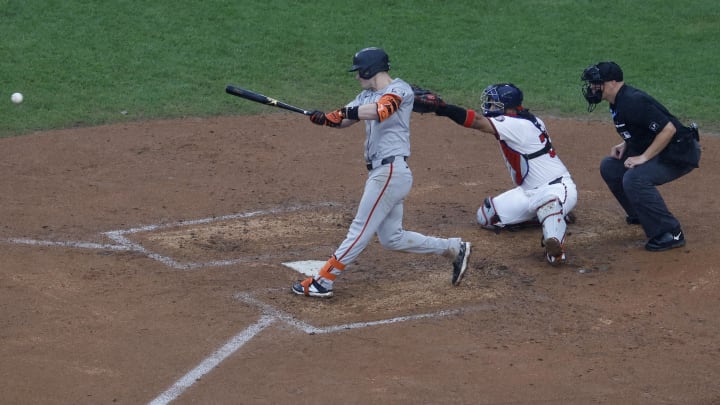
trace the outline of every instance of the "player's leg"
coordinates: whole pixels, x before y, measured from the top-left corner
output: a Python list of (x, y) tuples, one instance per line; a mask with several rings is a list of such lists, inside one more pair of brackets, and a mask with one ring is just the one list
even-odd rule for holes
[(406, 178), (398, 179), (396, 174), (390, 168), (396, 164), (391, 164), (381, 170), (374, 170), (366, 181), (364, 191), (355, 216), (343, 241), (316, 276), (294, 283), (292, 289), (294, 293), (317, 297), (331, 297), (334, 281), (342, 272), (347, 264), (355, 260), (360, 253), (365, 249), (376, 233), (380, 225), (397, 203), (402, 200), (409, 191), (412, 183), (406, 184)]
[(477, 212), (477, 222), (485, 229), (497, 231), (513, 225), (528, 224), (531, 222), (539, 225), (536, 221), (534, 211), (529, 210), (529, 201), (527, 196), (522, 188), (516, 187), (501, 194), (495, 197), (487, 197)]
[(658, 159), (652, 159), (645, 163), (627, 171), (623, 179), (623, 186), (628, 199), (636, 210), (638, 214), (638, 219), (644, 230), (647, 237), (651, 239), (645, 247), (649, 250), (656, 251), (676, 247), (684, 246), (685, 242), (680, 223), (669, 210), (657, 187), (658, 186), (674, 180), (690, 172), (691, 168), (684, 168), (661, 164)]
[(624, 161), (607, 156), (601, 161), (600, 168), (600, 173), (608, 188), (614, 196), (626, 213), (626, 222), (629, 224), (639, 224), (638, 214), (635, 208), (626, 195), (623, 185), (623, 178), (627, 170), (624, 166)]
[(567, 226), (562, 213), (563, 209), (562, 203), (555, 197), (540, 206), (537, 211), (537, 217), (541, 224), (543, 233), (541, 245), (545, 248), (545, 253), (547, 261), (554, 266), (566, 262), (566, 255), (564, 249), (564, 245)]
[(531, 193), (530, 202), (531, 207), (536, 207), (537, 220), (541, 223), (543, 234), (541, 243), (545, 250), (545, 255), (548, 262), (553, 265), (557, 265), (566, 262), (566, 254), (564, 249), (567, 226), (566, 217), (574, 208), (577, 202), (577, 189), (571, 178), (564, 178), (562, 182), (537, 189)]
[(377, 233), (380, 244), (387, 249), (411, 253), (443, 255), (453, 260), (453, 270), (451, 280), (452, 285), (459, 285), (466, 271), (471, 251), (471, 242), (464, 241), (460, 238), (441, 238), (422, 234), (417, 232), (404, 230), (402, 226), (402, 219), (403, 203), (400, 202), (381, 225)]
[[(453, 260), (453, 273), (451, 281), (453, 285), (458, 285), (466, 271), (471, 250), (471, 243), (463, 241), (459, 238), (441, 238), (425, 235), (417, 232), (404, 230), (402, 225), (404, 212), (404, 201), (405, 193), (388, 213), (377, 229), (378, 241), (387, 249), (411, 253), (443, 255)], [(399, 179), (411, 174), (400, 171)]]

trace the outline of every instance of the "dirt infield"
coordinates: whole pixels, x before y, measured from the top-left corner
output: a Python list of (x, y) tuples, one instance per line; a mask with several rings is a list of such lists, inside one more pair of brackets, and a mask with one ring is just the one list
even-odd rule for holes
[(411, 159), (416, 184), (406, 202), (405, 227), (428, 234), (468, 238), (475, 246), (467, 276), (459, 287), (450, 286), (450, 265), (444, 258), (384, 251), (375, 241), (338, 281), (334, 299), (311, 299), (292, 295), (289, 285), (302, 276), (283, 263), (306, 260), (325, 260), (345, 236), (367, 174), (362, 159), (363, 130), (359, 125), (342, 131), (317, 127), (296, 114), (161, 121), (38, 133), (1, 140), (0, 225), (0, 402), (11, 404), (329, 404), (720, 404), (720, 226), (718, 137), (704, 136), (701, 168), (661, 189), (668, 205), (684, 225), (687, 247), (657, 254), (643, 251), (645, 239), (640, 227), (625, 225), (624, 215), (598, 175), (599, 161), (618, 140), (610, 123), (545, 118), (554, 143), (578, 185), (577, 222), (569, 227), (567, 265), (555, 269), (543, 262), (539, 228), (493, 234), (475, 225), (475, 212), (482, 199), (511, 187), (495, 140), (439, 117), (414, 115)]

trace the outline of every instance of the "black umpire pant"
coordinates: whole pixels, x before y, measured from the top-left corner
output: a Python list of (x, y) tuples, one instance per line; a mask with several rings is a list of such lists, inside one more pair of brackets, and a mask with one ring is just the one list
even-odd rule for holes
[(603, 159), (600, 166), (600, 173), (609, 188), (628, 216), (638, 218), (647, 237), (653, 238), (667, 232), (672, 232), (680, 228), (680, 223), (668, 209), (656, 186), (667, 183), (685, 175), (692, 171), (692, 167), (681, 167), (670, 165), (660, 162), (657, 156), (641, 165), (629, 169), (624, 166), (624, 159), (619, 159), (609, 156)]

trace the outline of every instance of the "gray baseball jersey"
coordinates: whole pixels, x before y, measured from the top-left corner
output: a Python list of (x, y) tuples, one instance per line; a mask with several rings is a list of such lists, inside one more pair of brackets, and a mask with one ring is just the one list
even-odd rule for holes
[(427, 236), (403, 229), (402, 224), (405, 198), (411, 189), (413, 180), (412, 173), (406, 160), (410, 155), (410, 120), (414, 99), (414, 94), (409, 84), (397, 77), (386, 87), (377, 91), (363, 90), (348, 106), (352, 107), (376, 102), (385, 94), (394, 94), (402, 98), (400, 107), (385, 120), (365, 120), (366, 138), (364, 156), (369, 170), (369, 174), (357, 212), (345, 239), (335, 252), (334, 256), (340, 262), (346, 265), (352, 262), (367, 246), (376, 233), (381, 244), (388, 249), (416, 253), (432, 253), (454, 258), (460, 250), (461, 238), (446, 239)]
[(373, 120), (365, 120), (366, 136), (364, 157), (368, 163), (392, 156), (410, 156), (410, 120), (414, 99), (414, 94), (409, 84), (396, 77), (387, 87), (378, 91), (366, 90), (362, 91), (348, 106), (352, 107), (376, 102), (385, 94), (395, 94), (402, 99), (401, 107), (385, 121)]

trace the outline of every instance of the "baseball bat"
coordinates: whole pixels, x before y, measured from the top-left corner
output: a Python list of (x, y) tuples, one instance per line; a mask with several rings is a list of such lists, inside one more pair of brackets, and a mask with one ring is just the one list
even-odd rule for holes
[(280, 108), (299, 113), (310, 116), (312, 112), (274, 99), (253, 91), (231, 85), (226, 86), (226, 93), (252, 101)]

